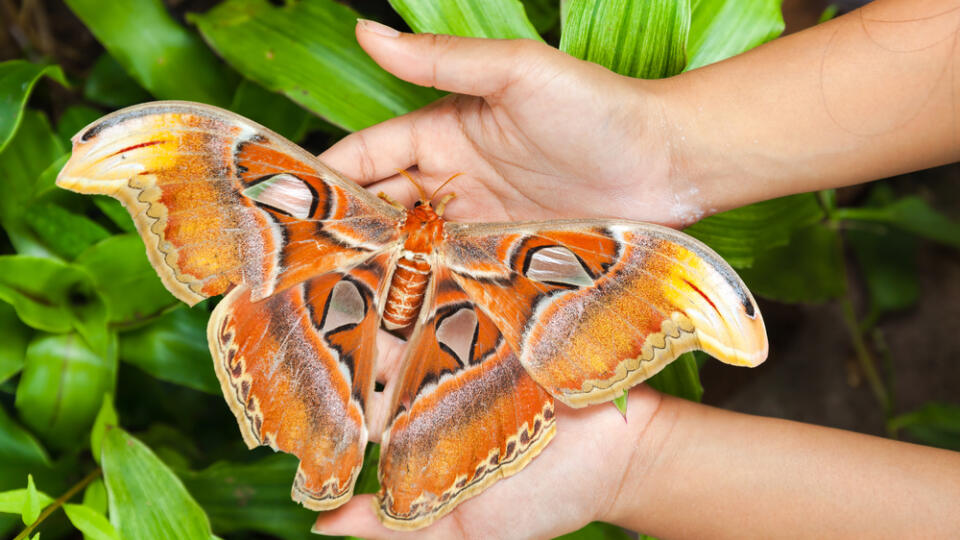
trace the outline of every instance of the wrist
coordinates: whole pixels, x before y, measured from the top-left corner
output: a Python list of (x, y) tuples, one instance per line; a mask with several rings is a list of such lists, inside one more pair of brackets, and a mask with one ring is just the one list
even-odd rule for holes
[(668, 456), (663, 451), (670, 439), (677, 416), (676, 408), (672, 406), (673, 399), (658, 392), (646, 385), (641, 385), (628, 392), (626, 422), (629, 428), (629, 435), (623, 439), (609, 442), (625, 449), (620, 460), (606, 467), (611, 476), (605, 483), (609, 490), (608, 498), (597, 510), (594, 520), (607, 522), (636, 530), (640, 530), (641, 520), (649, 505), (658, 495), (656, 485), (659, 477), (658, 472)]

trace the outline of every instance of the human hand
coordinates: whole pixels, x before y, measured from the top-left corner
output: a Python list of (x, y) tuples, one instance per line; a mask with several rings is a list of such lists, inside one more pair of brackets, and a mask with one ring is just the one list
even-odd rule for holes
[[(529, 465), (512, 477), (494, 484), (476, 496), (461, 503), (449, 514), (425, 529), (408, 532), (389, 530), (377, 519), (371, 495), (356, 495), (341, 508), (319, 514), (314, 531), (329, 535), (349, 535), (372, 539), (389, 538), (552, 538), (578, 529), (594, 520), (612, 520), (614, 512), (620, 513), (626, 499), (637, 499), (635, 478), (643, 478), (651, 460), (645, 459), (646, 449), (659, 447), (645, 438), (642, 445), (640, 440), (659, 407), (661, 395), (646, 386), (638, 386), (629, 392), (627, 421), (611, 404), (573, 410), (557, 402), (556, 436)], [(380, 433), (374, 429), (370, 437), (378, 440)]]
[(675, 225), (687, 224), (702, 216), (695, 186), (675, 176), (655, 83), (620, 76), (595, 64), (578, 60), (542, 43), (526, 40), (481, 40), (438, 35), (403, 34), (373, 22), (361, 21), (357, 27), (358, 42), (385, 70), (414, 83), (456, 93), (432, 105), (353, 134), (320, 155), (321, 160), (373, 191), (383, 191), (409, 206), (418, 198), (413, 186), (397, 174), (397, 170), (416, 167), (428, 193), (454, 174), (465, 173), (446, 189), (459, 195), (448, 207), (447, 218), (460, 221), (485, 221), (547, 219), (578, 217), (617, 217)]

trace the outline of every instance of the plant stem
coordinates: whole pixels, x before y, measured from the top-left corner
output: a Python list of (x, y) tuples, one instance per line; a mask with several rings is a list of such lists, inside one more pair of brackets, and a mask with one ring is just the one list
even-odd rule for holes
[(852, 303), (848, 297), (844, 297), (841, 301), (845, 322), (851, 337), (858, 360), (871, 389), (883, 408), (885, 417), (889, 417), (892, 411), (889, 394), (879, 374), (874, 360), (864, 340), (860, 325), (856, 317)]
[(34, 522), (16, 536), (13, 540), (24, 540), (28, 538), (30, 533), (48, 517), (65, 503), (71, 499), (82, 489), (102, 474), (102, 470), (98, 467), (69, 489), (52, 503), (45, 508)]

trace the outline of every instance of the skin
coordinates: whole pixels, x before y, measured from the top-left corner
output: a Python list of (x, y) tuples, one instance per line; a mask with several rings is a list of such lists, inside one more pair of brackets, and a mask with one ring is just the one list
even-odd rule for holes
[[(445, 188), (458, 193), (444, 217), (461, 222), (578, 217), (618, 217), (681, 226), (718, 211), (782, 195), (851, 184), (960, 160), (960, 1), (878, 0), (863, 9), (719, 63), (662, 81), (641, 81), (620, 76), (537, 43), (404, 34), (365, 20), (357, 25), (357, 41), (382, 66), (402, 79), (456, 93), (423, 109), (352, 134), (320, 156), (327, 163), (375, 191), (383, 191), (409, 207), (418, 197), (415, 187), (396, 174), (397, 169), (417, 169), (428, 193), (457, 172), (467, 172)], [(371, 538), (553, 537), (599, 519), (661, 537), (955, 537), (960, 528), (960, 454), (795, 422), (738, 414), (679, 400), (640, 386), (629, 392), (627, 422), (610, 405), (571, 410), (558, 404), (557, 437), (526, 469), (458, 506), (450, 515), (424, 530), (406, 533), (387, 530), (376, 520), (369, 495), (357, 496), (341, 508), (318, 516), (318, 531)], [(403, 342), (383, 335), (380, 379), (390, 394)], [(380, 395), (370, 409), (372, 436), (378, 435), (386, 415)]]

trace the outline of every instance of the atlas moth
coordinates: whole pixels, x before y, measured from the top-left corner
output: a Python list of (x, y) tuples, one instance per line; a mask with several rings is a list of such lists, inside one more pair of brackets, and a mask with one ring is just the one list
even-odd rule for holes
[(545, 447), (555, 433), (555, 401), (574, 408), (611, 400), (656, 373), (686, 350), (700, 349), (728, 364), (754, 366), (766, 359), (767, 341), (762, 318), (749, 291), (727, 263), (701, 242), (670, 228), (625, 220), (585, 219), (508, 223), (459, 223), (443, 220), (442, 201), (435, 210), (426, 196), (409, 211), (376, 196), (336, 173), (311, 154), (264, 127), (223, 109), (186, 102), (155, 102), (119, 110), (91, 124), (73, 138), (73, 153), (57, 179), (58, 186), (81, 192), (117, 197), (132, 214), (152, 265), (173, 295), (191, 305), (211, 296), (225, 295), (210, 317), (207, 340), (224, 395), (248, 446), (266, 445), (300, 458), (291, 496), (308, 508), (325, 511), (348, 501), (362, 465), (370, 421), (365, 412), (374, 391), (377, 329), (412, 326), (398, 378), (385, 389), (390, 404), (380, 452), (377, 508), (381, 521), (393, 529), (425, 527), (498, 479), (518, 472)]

